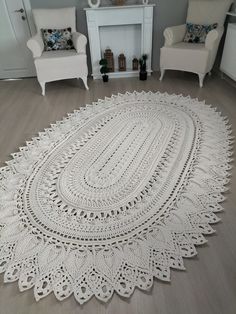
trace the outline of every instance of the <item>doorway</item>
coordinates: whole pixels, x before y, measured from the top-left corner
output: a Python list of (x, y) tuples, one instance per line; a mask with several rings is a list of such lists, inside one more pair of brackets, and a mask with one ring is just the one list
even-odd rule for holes
[(27, 40), (35, 33), (34, 25), (32, 17), (30, 0), (0, 0), (0, 79), (9, 78), (15, 78), (35, 76), (35, 69), (32, 55), (26, 44)]

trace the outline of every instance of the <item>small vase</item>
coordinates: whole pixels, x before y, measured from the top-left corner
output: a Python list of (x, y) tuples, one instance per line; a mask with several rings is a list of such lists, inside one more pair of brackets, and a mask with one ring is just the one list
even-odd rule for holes
[(92, 0), (88, 0), (88, 3), (91, 8), (98, 8), (100, 5), (101, 0), (94, 0), (96, 1)]
[(103, 82), (108, 82), (109, 78), (109, 76), (107, 75), (103, 75), (102, 78), (103, 78)]
[(123, 6), (125, 4), (125, 0), (114, 0), (111, 2), (115, 5), (119, 6)]
[(139, 74), (139, 79), (143, 81), (146, 80), (147, 80), (147, 71), (140, 71)]

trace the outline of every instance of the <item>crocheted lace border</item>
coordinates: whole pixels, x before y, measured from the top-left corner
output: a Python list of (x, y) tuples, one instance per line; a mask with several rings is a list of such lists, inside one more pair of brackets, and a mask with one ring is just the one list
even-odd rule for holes
[[(53, 291), (58, 300), (62, 300), (73, 294), (76, 300), (81, 304), (87, 301), (94, 295), (100, 300), (105, 301), (110, 299), (114, 291), (124, 297), (129, 297), (136, 287), (145, 290), (151, 287), (155, 278), (165, 281), (170, 281), (170, 268), (184, 270), (183, 257), (191, 257), (197, 254), (196, 247), (207, 242), (204, 236), (215, 232), (210, 225), (216, 223), (220, 220), (215, 214), (223, 209), (220, 204), (225, 198), (222, 194), (228, 189), (224, 186), (228, 183), (233, 139), (228, 121), (215, 109), (201, 101), (180, 95), (174, 95), (148, 92), (134, 92), (123, 94), (114, 95), (75, 111), (66, 118), (57, 122), (29, 142), (16, 153), (12, 154), (13, 159), (0, 169), (0, 272), (4, 272), (4, 282), (18, 281), (20, 291), (34, 287), (34, 295), (37, 301)], [(193, 164), (193, 176), (186, 185), (183, 196), (176, 205), (177, 210), (172, 212), (160, 223), (153, 225), (152, 229), (129, 243), (115, 243), (104, 248), (89, 247), (83, 246), (75, 248), (64, 243), (56, 243), (49, 239), (45, 239), (24, 224), (16, 206), (16, 200), (22, 181), (22, 175), (27, 169), (27, 163), (33, 163), (38, 157), (39, 152), (45, 152), (58, 135), (67, 133), (82, 117), (89, 116), (91, 112), (103, 110), (106, 104), (118, 103), (130, 97), (144, 102), (146, 98), (173, 104), (183, 104), (183, 111), (185, 106), (190, 107), (199, 118), (203, 126), (203, 132), (197, 159)]]

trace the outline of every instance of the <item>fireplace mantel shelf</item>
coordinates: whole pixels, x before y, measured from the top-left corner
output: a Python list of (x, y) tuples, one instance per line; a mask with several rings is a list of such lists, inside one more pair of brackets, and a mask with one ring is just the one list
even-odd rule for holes
[(92, 7), (84, 8), (85, 11), (90, 10), (110, 10), (119, 9), (136, 8), (153, 7), (156, 5), (154, 4), (149, 4), (145, 5), (139, 4), (135, 4), (137, 5), (125, 5), (119, 6), (115, 5), (105, 6), (100, 6), (96, 8), (90, 8)]

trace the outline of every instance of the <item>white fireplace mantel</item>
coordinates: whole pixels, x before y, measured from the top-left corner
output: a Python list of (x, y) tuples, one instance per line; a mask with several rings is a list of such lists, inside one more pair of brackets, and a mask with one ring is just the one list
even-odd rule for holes
[[(94, 8), (85, 8), (86, 14), (90, 49), (92, 68), (92, 75), (94, 79), (101, 78), (99, 62), (103, 55), (101, 44), (101, 30), (105, 27), (123, 26), (128, 28), (129, 26), (140, 27), (140, 32), (135, 35), (135, 39), (140, 45), (140, 55), (135, 56), (139, 58), (142, 54), (148, 54), (147, 69), (149, 75), (152, 71), (151, 67), (152, 51), (153, 16), (153, 10), (154, 4), (149, 4), (147, 5), (138, 5), (110, 6)], [(124, 77), (137, 76), (139, 71), (132, 71), (129, 64), (126, 72), (119, 72), (116, 68), (115, 72), (109, 73), (109, 77)], [(117, 38), (110, 33), (110, 38), (107, 44), (113, 50), (112, 43), (114, 40), (117, 47), (119, 36)], [(131, 40), (126, 40), (126, 44), (121, 43), (121, 52), (125, 52), (126, 45), (130, 44), (134, 38)]]

